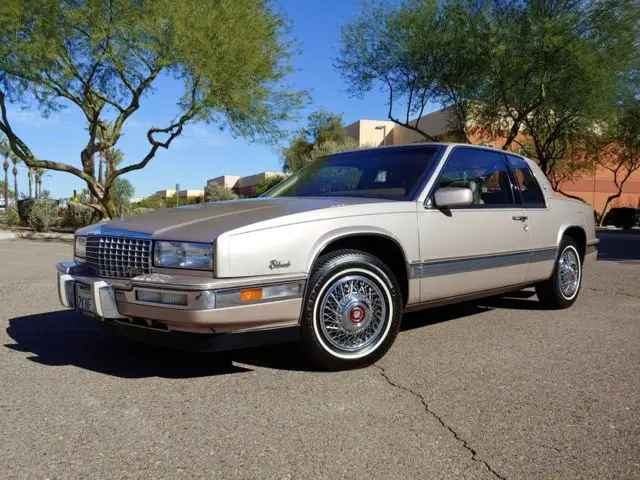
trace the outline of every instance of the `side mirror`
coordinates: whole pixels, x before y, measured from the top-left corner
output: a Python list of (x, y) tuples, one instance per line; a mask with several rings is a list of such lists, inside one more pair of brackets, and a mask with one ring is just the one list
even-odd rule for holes
[(473, 194), (470, 188), (452, 187), (447, 188), (441, 188), (436, 191), (434, 195), (434, 203), (437, 208), (444, 208), (470, 205), (474, 203)]

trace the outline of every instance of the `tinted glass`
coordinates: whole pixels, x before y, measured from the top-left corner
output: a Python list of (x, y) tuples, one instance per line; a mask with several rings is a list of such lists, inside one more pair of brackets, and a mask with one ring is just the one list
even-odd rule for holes
[(456, 148), (447, 161), (439, 181), (439, 188), (456, 187), (465, 187), (471, 189), (474, 199), (474, 205), (478, 207), (504, 206), (513, 204), (513, 196), (507, 168), (502, 156), (496, 152), (472, 148)]
[(434, 146), (422, 146), (414, 148), (392, 149), (372, 149), (333, 155), (321, 158), (295, 173), (276, 187), (264, 195), (268, 197), (293, 196), (336, 196), (367, 197), (406, 200), (411, 198), (420, 186), (422, 180), (432, 166), (439, 148)]
[(533, 207), (544, 208), (545, 204), (544, 197), (540, 188), (528, 164), (523, 158), (510, 155), (507, 155), (508, 160), (514, 176), (516, 188), (519, 192), (523, 206), (528, 207)]

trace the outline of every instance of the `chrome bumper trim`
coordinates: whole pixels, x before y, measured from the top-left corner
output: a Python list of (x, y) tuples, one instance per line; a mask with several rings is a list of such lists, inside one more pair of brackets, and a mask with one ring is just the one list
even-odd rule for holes
[[(143, 306), (150, 306), (173, 310), (203, 311), (270, 303), (278, 301), (302, 298), (307, 279), (306, 275), (290, 275), (274, 277), (261, 277), (222, 279), (209, 279), (201, 277), (179, 277), (161, 274), (145, 274), (130, 280), (122, 279), (101, 278), (93, 275), (83, 263), (73, 261), (59, 262), (56, 266), (59, 276), (64, 276), (67, 281), (89, 284), (100, 282), (100, 285), (109, 287), (116, 302), (120, 302)], [(239, 295), (241, 290), (266, 287), (295, 287), (295, 294), (282, 295), (255, 301), (239, 302)], [(164, 292), (168, 291), (185, 294), (187, 298), (187, 305), (176, 305), (138, 300), (137, 293), (140, 289), (149, 292)], [(62, 305), (73, 308), (74, 306), (62, 301), (62, 293), (59, 291)], [(184, 283), (175, 283), (176, 280)]]

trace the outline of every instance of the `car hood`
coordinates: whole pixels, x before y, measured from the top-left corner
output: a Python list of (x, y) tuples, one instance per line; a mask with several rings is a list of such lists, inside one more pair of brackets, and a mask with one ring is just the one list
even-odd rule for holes
[[(279, 217), (317, 210), (373, 203), (390, 202), (392, 200), (340, 197), (301, 198), (297, 197), (276, 197), (215, 202), (154, 211), (149, 213), (101, 223), (78, 231), (79, 234), (93, 233), (98, 234), (119, 234), (124, 236), (129, 232), (148, 234), (153, 238), (169, 240), (178, 240), (200, 242), (210, 242), (224, 232)], [(336, 210), (336, 216), (340, 215)]]

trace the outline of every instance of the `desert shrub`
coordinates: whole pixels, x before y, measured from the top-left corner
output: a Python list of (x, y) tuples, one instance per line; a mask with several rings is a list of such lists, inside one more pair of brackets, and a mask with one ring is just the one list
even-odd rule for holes
[(214, 201), (230, 200), (238, 198), (236, 194), (232, 191), (224, 186), (220, 185), (216, 183), (211, 183), (206, 186), (205, 192), (205, 200), (209, 202)]
[(156, 195), (151, 196), (146, 198), (135, 204), (134, 205), (134, 210), (141, 208), (145, 208), (156, 209), (165, 208), (165, 202), (160, 196)]
[(140, 215), (152, 212), (156, 209), (151, 208), (141, 207), (140, 207), (132, 210), (131, 213), (133, 215)]
[(63, 222), (64, 226), (77, 229), (91, 224), (91, 219), (93, 214), (93, 210), (90, 206), (75, 202), (69, 202), (66, 209)]
[(278, 184), (283, 181), (286, 177), (283, 175), (274, 175), (265, 178), (258, 183), (257, 185), (253, 187), (252, 192), (252, 197), (258, 197)]
[(31, 198), (18, 201), (18, 212), (20, 219), (25, 220), (23, 221), (28, 221), (30, 211), (36, 201), (35, 199)]
[(28, 218), (28, 223), (31, 228), (37, 232), (45, 232), (49, 231), (52, 225), (56, 220), (58, 211), (57, 202), (53, 202), (45, 199), (38, 199), (40, 200), (35, 200), (29, 211)]
[(20, 224), (20, 218), (18, 212), (15, 208), (9, 208), (7, 212), (7, 225), (12, 226)]

